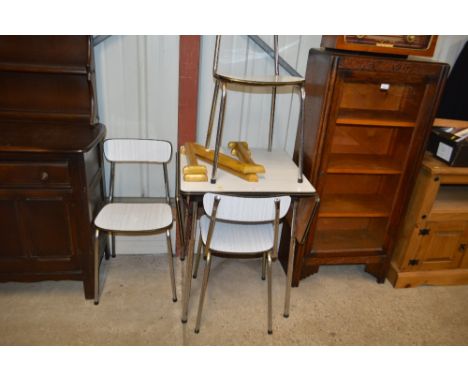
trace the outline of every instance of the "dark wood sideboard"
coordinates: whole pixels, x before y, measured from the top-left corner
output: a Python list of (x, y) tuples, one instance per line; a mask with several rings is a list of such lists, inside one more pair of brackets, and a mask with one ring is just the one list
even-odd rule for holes
[(105, 127), (98, 123), (96, 104), (92, 38), (88, 36), (0, 36), (0, 281), (83, 280), (85, 298), (93, 298), (93, 216), (104, 200), (102, 144), (105, 134)]
[[(311, 49), (309, 54), (306, 76), (306, 90), (304, 144), (304, 174), (318, 190), (321, 200), (317, 218), (306, 231), (303, 238), (298, 238), (292, 284), (296, 287), (301, 279), (318, 271), (321, 265), (334, 264), (365, 264), (367, 271), (375, 276), (379, 282), (383, 282), (388, 271), (398, 229), (406, 208), (423, 156), (427, 140), (449, 68), (447, 64), (386, 56)], [(283, 228), (279, 259), (286, 265), (285, 256), (289, 243), (288, 230)], [(311, 210), (305, 205), (299, 208), (298, 227), (305, 226)]]

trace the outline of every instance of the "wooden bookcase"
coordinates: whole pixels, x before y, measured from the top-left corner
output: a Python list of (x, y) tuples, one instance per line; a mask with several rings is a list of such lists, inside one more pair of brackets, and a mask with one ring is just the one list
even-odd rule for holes
[[(372, 55), (319, 50), (312, 49), (309, 54), (306, 78), (306, 100), (304, 173), (317, 189), (321, 199), (318, 217), (311, 227), (305, 240), (297, 245), (293, 285), (298, 285), (300, 279), (318, 271), (319, 266), (327, 264), (367, 264), (366, 270), (375, 275), (379, 282), (384, 282), (388, 269), (395, 236), (419, 167), (438, 101), (448, 70), (448, 64)], [(290, 239), (283, 236), (285, 246)]]
[(397, 242), (388, 277), (395, 287), (412, 287), (420, 285), (439, 285), (468, 284), (468, 168), (450, 167), (427, 153), (424, 159)]

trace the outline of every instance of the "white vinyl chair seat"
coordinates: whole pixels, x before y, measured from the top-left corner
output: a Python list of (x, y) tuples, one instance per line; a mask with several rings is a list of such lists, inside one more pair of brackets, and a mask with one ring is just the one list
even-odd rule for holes
[(172, 223), (173, 219), (171, 207), (167, 204), (161, 203), (110, 203), (102, 208), (95, 220), (95, 225), (100, 229), (108, 231), (123, 232), (139, 232), (154, 231), (169, 227)]
[[(220, 221), (216, 221), (210, 246), (211, 250), (218, 252), (237, 254), (255, 254), (270, 251), (273, 246), (273, 223), (255, 224), (228, 223)], [(210, 220), (205, 214), (200, 219), (200, 228), (202, 241), (206, 245)]]

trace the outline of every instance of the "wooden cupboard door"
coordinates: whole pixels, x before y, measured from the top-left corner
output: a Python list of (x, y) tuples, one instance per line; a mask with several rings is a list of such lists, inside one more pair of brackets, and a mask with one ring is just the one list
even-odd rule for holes
[(22, 202), (22, 206), (25, 228), (31, 245), (29, 249), (30, 257), (37, 258), (45, 260), (50, 259), (68, 259), (73, 256), (74, 249), (72, 244), (73, 237), (71, 228), (72, 226), (72, 219), (70, 213), (70, 203), (60, 197), (50, 197), (48, 198), (28, 198)]
[(418, 254), (419, 263), (412, 269), (417, 270), (431, 270), (450, 269), (458, 267), (466, 249), (466, 244), (468, 240), (468, 223), (463, 221), (454, 221), (452, 222), (428, 222), (426, 226), (428, 233), (421, 238)]
[(20, 219), (18, 208), (18, 205), (15, 201), (2, 199), (0, 202), (0, 231), (1, 235), (0, 256), (0, 264), (2, 264), (6, 261), (13, 259), (18, 259), (25, 258), (26, 254), (23, 248), (23, 241), (21, 240)]
[(68, 194), (64, 195), (57, 193), (44, 192), (40, 195), (19, 195), (5, 199), (0, 199), (0, 229), (2, 245), (0, 247), (0, 273), (21, 273), (26, 269), (31, 272), (47, 273), (65, 271), (77, 271), (80, 267), (80, 254), (77, 250), (77, 227), (76, 220), (78, 212), (75, 204)]

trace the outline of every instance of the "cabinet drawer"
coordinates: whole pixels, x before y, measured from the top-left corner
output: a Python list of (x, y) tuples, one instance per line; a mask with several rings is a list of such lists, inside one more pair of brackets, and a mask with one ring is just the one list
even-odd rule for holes
[(50, 187), (70, 187), (71, 183), (68, 161), (62, 161), (58, 162), (0, 162), (0, 187), (16, 187), (21, 186)]

